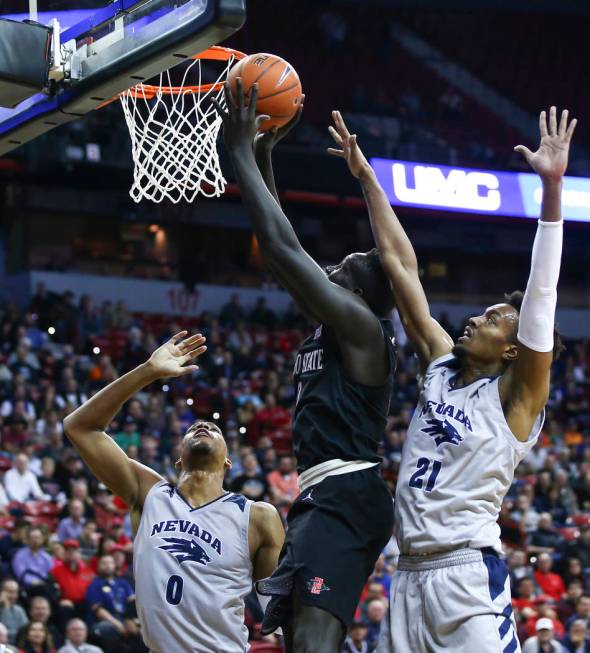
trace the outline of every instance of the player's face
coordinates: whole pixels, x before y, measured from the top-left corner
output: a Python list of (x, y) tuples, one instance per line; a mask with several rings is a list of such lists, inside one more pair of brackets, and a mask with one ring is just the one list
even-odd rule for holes
[(187, 471), (194, 469), (202, 469), (205, 465), (206, 467), (225, 466), (227, 459), (227, 447), (222, 433), (220, 429), (216, 424), (210, 422), (200, 421), (191, 426), (185, 435), (182, 446), (182, 452), (181, 456), (183, 468)]
[(354, 290), (355, 282), (355, 271), (361, 262), (362, 258), (367, 254), (359, 253), (354, 253), (347, 256), (339, 263), (333, 266), (326, 266), (325, 271), (329, 279), (334, 283), (350, 290)]
[(453, 351), (456, 355), (464, 356), (490, 363), (508, 361), (515, 357), (516, 353), (515, 334), (518, 322), (518, 313), (515, 308), (507, 304), (496, 304), (486, 309), (482, 315), (470, 318), (463, 334), (458, 339)]

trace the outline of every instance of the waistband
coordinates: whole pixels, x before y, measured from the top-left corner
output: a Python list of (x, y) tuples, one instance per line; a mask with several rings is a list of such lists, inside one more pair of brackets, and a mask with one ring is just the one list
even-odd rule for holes
[(397, 567), (399, 571), (418, 571), (438, 569), (483, 561), (483, 555), (492, 555), (498, 558), (498, 554), (493, 548), (478, 549), (463, 548), (445, 552), (418, 556), (404, 555), (400, 555)]
[(351, 473), (379, 465), (378, 463), (360, 460), (351, 461), (347, 461), (340, 459), (331, 459), (308, 469), (300, 474), (298, 480), (298, 485), (301, 493), (311, 486), (316, 484), (322, 481), (329, 476)]

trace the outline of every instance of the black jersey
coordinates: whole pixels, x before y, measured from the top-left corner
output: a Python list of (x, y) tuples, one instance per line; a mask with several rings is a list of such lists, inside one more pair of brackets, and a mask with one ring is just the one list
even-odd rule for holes
[(341, 355), (335, 332), (325, 325), (320, 326), (313, 335), (304, 342), (296, 358), (294, 373), (294, 380), (297, 400), (292, 422), (293, 448), (298, 461), (298, 473), (331, 459), (361, 460), (379, 463), (381, 459), (377, 452), (382, 439), (391, 400), (396, 359), (393, 341), (393, 328), (390, 320), (380, 320), (389, 364), (389, 376), (382, 386), (369, 386), (354, 382), (347, 378), (342, 364)]

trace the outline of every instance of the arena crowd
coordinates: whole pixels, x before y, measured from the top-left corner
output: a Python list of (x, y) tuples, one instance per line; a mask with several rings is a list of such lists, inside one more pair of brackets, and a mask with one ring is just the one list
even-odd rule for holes
[[(62, 419), (104, 385), (145, 360), (158, 345), (183, 328), (204, 333), (209, 349), (199, 361), (200, 369), (193, 376), (155, 383), (130, 402), (111, 424), (109, 432), (130, 457), (138, 459), (174, 482), (180, 441), (187, 427), (201, 417), (218, 422), (226, 437), (233, 465), (225, 486), (252, 499), (271, 501), (284, 517), (299, 490), (288, 428), (294, 399), (291, 376), (293, 354), (309, 327), (294, 306), (280, 317), (261, 299), (253, 310), (244, 310), (237, 293), (218, 315), (203, 313), (197, 320), (130, 314), (122, 302), (107, 302), (98, 308), (87, 295), (76, 301), (73, 293), (53, 294), (40, 285), (26, 312), (7, 304), (0, 308), (0, 474), (0, 644), (24, 653), (132, 653), (144, 651), (134, 604), (131, 525), (126, 507), (90, 474), (63, 433)], [(542, 438), (521, 466), (503, 506), (500, 521), (512, 585), (513, 608), (524, 653), (590, 653), (590, 341), (567, 342), (567, 351), (555, 365), (551, 395)], [(418, 394), (415, 359), (400, 337), (395, 389), (383, 449), (383, 473), (393, 493), (406, 431)], [(374, 651), (386, 609), (396, 557), (394, 544), (386, 548), (365, 588), (343, 650), (361, 653)], [(263, 614), (254, 596), (248, 598), (246, 618), (254, 651), (260, 639), (259, 626)], [(270, 642), (280, 651), (280, 638), (271, 635)]]

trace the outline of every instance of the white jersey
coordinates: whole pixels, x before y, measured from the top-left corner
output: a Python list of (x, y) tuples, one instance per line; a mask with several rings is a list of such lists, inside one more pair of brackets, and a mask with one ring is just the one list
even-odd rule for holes
[(244, 600), (252, 588), (252, 566), (249, 555), (248, 532), (251, 501), (229, 492), (209, 503), (197, 508), (191, 507), (176, 487), (166, 482), (159, 482), (150, 489), (145, 501), (139, 527), (134, 543), (134, 564), (137, 610), (145, 643), (153, 653), (209, 653), (216, 651), (243, 653), (248, 650), (248, 632), (244, 622)]
[(432, 361), (425, 374), (420, 399), (408, 429), (401, 460), (395, 503), (395, 530), (401, 554), (420, 555), (467, 547), (478, 549), (491, 546), (501, 553), (500, 530), (497, 521), (503, 499), (513, 480), (515, 469), (535, 443), (543, 423), (544, 414), (539, 415), (527, 442), (520, 442), (512, 433), (506, 422), (499, 395), (499, 377), (483, 377), (464, 387), (453, 388), (458, 369), (454, 355), (450, 354)]

